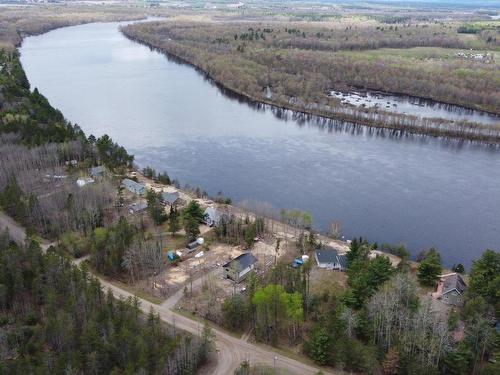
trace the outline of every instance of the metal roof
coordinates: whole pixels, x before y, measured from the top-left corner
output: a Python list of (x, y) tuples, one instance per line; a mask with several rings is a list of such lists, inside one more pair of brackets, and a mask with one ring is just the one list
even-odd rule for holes
[(208, 207), (204, 212), (204, 216), (208, 216), (212, 221), (216, 221), (220, 220), (221, 216), (221, 213), (214, 207)]
[(180, 195), (178, 191), (174, 191), (176, 192), (162, 192), (162, 200), (167, 203), (171, 204), (178, 200), (180, 197)]
[(106, 170), (107, 169), (103, 166), (102, 165), (98, 166), (90, 168), (90, 174), (92, 175), (96, 175), (103, 174)]
[(453, 274), (447, 275), (443, 277), (443, 290), (442, 294), (445, 294), (455, 289), (462, 295), (466, 288), (467, 287), (461, 276), (457, 273)]
[(233, 268), (234, 267), (238, 273), (257, 262), (257, 258), (251, 253), (243, 253), (231, 261), (223, 265), (224, 268), (229, 267)]
[(336, 249), (335, 249), (331, 247), (327, 247), (327, 248), (322, 249), (318, 249), (314, 252), (316, 252), (316, 256), (320, 264), (321, 263), (336, 263), (340, 264), (342, 268), (346, 268), (347, 266), (347, 259), (345, 255), (339, 255)]
[(125, 179), (122, 181), (122, 185), (128, 189), (134, 190), (136, 191), (140, 190), (145, 189), (145, 185), (143, 185), (132, 180), (128, 179)]

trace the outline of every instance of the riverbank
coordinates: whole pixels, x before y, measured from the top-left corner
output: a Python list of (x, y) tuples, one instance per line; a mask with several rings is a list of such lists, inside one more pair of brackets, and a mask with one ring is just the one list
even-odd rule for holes
[[(379, 128), (400, 134), (409, 133), (475, 141), (490, 144), (498, 144), (500, 140), (500, 124), (489, 125), (464, 120), (454, 121), (441, 118), (423, 117), (394, 113), (377, 109), (342, 105), (339, 100), (322, 98), (322, 102), (314, 101), (315, 96), (309, 97), (289, 96), (283, 93), (283, 87), (270, 85), (257, 89), (256, 85), (266, 80), (266, 75), (261, 71), (266, 69), (266, 60), (259, 68), (261, 77), (255, 75), (252, 64), (244, 54), (237, 55), (222, 49), (220, 57), (205, 49), (204, 44), (197, 43), (195, 48), (184, 42), (182, 31), (166, 23), (150, 23), (141, 25), (132, 25), (121, 28), (122, 33), (131, 40), (140, 43), (196, 68), (205, 78), (211, 81), (224, 91), (254, 104), (266, 105), (280, 111), (292, 111), (297, 117), (310, 118), (316, 116), (327, 119), (336, 124), (360, 125), (372, 128)], [(225, 65), (225, 60), (230, 57), (233, 61), (231, 65)], [(295, 84), (307, 85), (307, 82), (302, 81)], [(278, 57), (283, 51), (278, 49), (276, 53)], [(269, 71), (277, 68), (267, 66)], [(171, 26), (175, 31), (168, 31)], [(291, 59), (287, 64), (294, 64)], [(212, 46), (216, 52), (218, 47)], [(290, 84), (284, 81), (282, 85)], [(243, 85), (249, 89), (242, 89)]]
[(0, 36), (0, 49), (4, 48), (9, 50), (13, 50), (20, 47), (25, 37), (39, 35), (46, 33), (49, 31), (64, 27), (96, 22), (105, 22), (130, 21), (144, 19), (147, 17), (148, 12), (138, 8), (132, 8), (117, 6), (107, 6), (97, 7), (81, 5), (62, 6), (54, 5), (36, 5), (22, 8), (16, 7), (3, 7), (0, 16), (0, 28), (2, 32)]
[[(404, 244), (416, 256), (421, 250), (434, 246), (441, 250), (446, 265), (463, 262), (467, 267), (482, 249), (494, 247), (498, 241), (497, 214), (491, 202), (498, 199), (498, 175), (492, 173), (499, 161), (496, 147), (423, 136), (395, 135), (386, 130), (351, 125), (343, 128), (330, 127), (328, 119), (320, 123), (309, 122), (293, 116), (291, 111), (266, 110), (264, 105), (251, 106), (242, 101), (224, 96), (190, 66), (177, 64), (155, 51), (129, 40), (119, 32), (117, 23), (78, 26), (59, 30), (26, 40), (21, 49), (21, 59), (32, 87), (36, 87), (71, 121), (80, 125), (87, 134), (107, 134), (134, 154), (137, 165), (153, 167), (157, 172), (166, 171), (183, 184), (202, 187), (213, 197), (221, 190), (235, 202), (249, 201), (266, 202), (276, 208), (294, 208), (311, 212), (316, 228), (327, 233), (333, 220), (340, 223), (342, 235), (351, 238), (361, 236), (380, 243)], [(78, 94), (78, 106), (74, 96), (67, 94), (67, 84)], [(60, 57), (53, 62), (54, 52)]]

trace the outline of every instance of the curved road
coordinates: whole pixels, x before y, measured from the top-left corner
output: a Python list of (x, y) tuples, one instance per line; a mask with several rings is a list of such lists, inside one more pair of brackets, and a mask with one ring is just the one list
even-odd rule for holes
[[(272, 348), (249, 343), (243, 338), (236, 338), (216, 328), (211, 327), (215, 336), (214, 340), (217, 350), (217, 362), (212, 374), (221, 375), (232, 374), (242, 361), (249, 360), (252, 365), (258, 364), (270, 367), (276, 366), (290, 374), (305, 375), (312, 375), (319, 372), (320, 368), (306, 364), (275, 352)], [(199, 335), (202, 329), (201, 325), (198, 321), (192, 320), (172, 310), (182, 297), (183, 293), (182, 288), (161, 304), (157, 305), (143, 299), (139, 298), (141, 310), (147, 315), (152, 308), (160, 317), (165, 322), (195, 335)], [(8, 228), (11, 236), (16, 242), (23, 243), (26, 237), (24, 228), (2, 212), (0, 212), (0, 230)], [(134, 295), (118, 287), (103, 279), (99, 278), (103, 287), (111, 290), (116, 297), (121, 298), (135, 297)], [(201, 276), (193, 282), (193, 288), (200, 287), (203, 280)], [(341, 374), (343, 372), (320, 369), (325, 374)], [(40, 245), (44, 251), (52, 244), (45, 242)], [(81, 258), (73, 262), (78, 265), (85, 259)]]

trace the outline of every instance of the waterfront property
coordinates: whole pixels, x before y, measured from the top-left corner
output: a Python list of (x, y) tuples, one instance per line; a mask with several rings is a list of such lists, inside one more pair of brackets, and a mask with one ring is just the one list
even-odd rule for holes
[(217, 208), (213, 207), (208, 207), (204, 212), (204, 223), (210, 227), (218, 225), (223, 217), (223, 215)]
[(463, 303), (463, 295), (467, 287), (462, 277), (457, 273), (451, 273), (449, 274), (441, 275), (440, 281), (438, 283), (436, 292), (433, 293), (433, 298), (439, 299), (443, 301), (444, 303), (456, 306), (461, 306)]
[(257, 258), (253, 254), (249, 253), (244, 253), (227, 263), (223, 265), (225, 277), (239, 283), (245, 278), (250, 271), (254, 269), (257, 262)]
[(164, 205), (173, 206), (177, 205), (178, 204), (180, 199), (180, 195), (178, 191), (174, 191), (176, 192), (162, 192), (161, 198)]
[(146, 189), (145, 185), (139, 183), (129, 179), (124, 179), (122, 182), (122, 187), (133, 193), (138, 195), (142, 195), (146, 193)]
[(330, 247), (315, 250), (315, 257), (318, 267), (328, 269), (334, 270), (345, 271), (347, 267), (347, 260), (346, 256), (338, 253), (334, 248)]
[[(126, 39), (120, 32), (117, 23), (98, 23), (59, 29), (47, 34), (25, 38), (21, 47), (21, 61), (32, 86), (36, 87), (74, 123), (78, 123), (87, 134), (108, 134), (134, 153), (136, 163), (162, 171), (167, 167), (180, 180), (214, 193), (221, 189), (236, 202), (266, 201), (276, 208), (298, 206), (311, 212), (316, 230), (327, 231), (333, 218), (342, 224), (342, 235), (349, 239), (361, 235), (375, 242), (404, 243), (414, 256), (430, 244), (439, 248), (445, 265), (462, 263), (468, 268), (472, 259), (478, 258), (482, 250), (500, 242), (497, 206), (490, 203), (500, 201), (500, 173), (490, 173), (498, 169), (500, 153), (476, 145), (420, 136), (398, 136), (381, 130), (377, 132), (323, 119), (247, 105), (221, 94), (216, 87), (206, 83), (194, 69), (185, 65), (178, 65), (144, 46)], [(118, 59), (105, 64), (94, 63), (109, 57), (110, 52), (114, 56), (134, 55), (148, 57), (123, 64)], [(73, 90), (68, 93), (64, 80), (70, 76)], [(460, 202), (461, 215), (454, 215), (455, 202)], [(120, 108), (109, 116), (102, 116), (113, 108)], [(156, 99), (165, 105), (147, 105)], [(481, 191), (482, 200), (470, 192)], [(383, 193), (372, 195), (384, 185)], [(136, 79), (126, 80), (132, 72)], [(413, 230), (415, 222), (419, 222), (418, 230)], [(147, 120), (138, 125), (137, 118)], [(123, 106), (126, 101), (137, 105)], [(452, 214), (453, 220), (443, 220)]]

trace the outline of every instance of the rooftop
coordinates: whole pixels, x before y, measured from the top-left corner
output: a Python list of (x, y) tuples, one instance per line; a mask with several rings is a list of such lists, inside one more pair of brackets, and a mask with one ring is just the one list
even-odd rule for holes
[(453, 274), (444, 275), (442, 279), (443, 279), (443, 285), (442, 294), (445, 294), (455, 289), (461, 294), (463, 294), (467, 286), (461, 276), (457, 273), (451, 273)]
[(127, 188), (129, 188), (137, 190), (145, 188), (145, 185), (143, 185), (139, 183), (129, 179), (125, 179), (122, 181), (122, 185), (123, 185)]
[(244, 253), (227, 263), (222, 266), (225, 267), (234, 267), (238, 273), (257, 262), (257, 259), (253, 254), (249, 253)]
[(335, 249), (331, 247), (327, 247), (325, 248), (316, 250), (316, 254), (317, 258), (320, 263), (336, 263), (340, 264), (342, 268), (346, 268), (347, 264), (347, 259), (345, 255), (339, 255), (336, 249)]
[(92, 175), (96, 175), (104, 173), (106, 170), (107, 169), (103, 166), (102, 165), (98, 166), (90, 168), (90, 172)]
[(204, 216), (208, 216), (212, 220), (216, 221), (220, 219), (221, 215), (221, 213), (214, 207), (208, 207), (204, 212)]
[(162, 200), (167, 203), (171, 204), (178, 200), (180, 197), (180, 195), (178, 191), (174, 191), (176, 192), (163, 192), (162, 195)]

